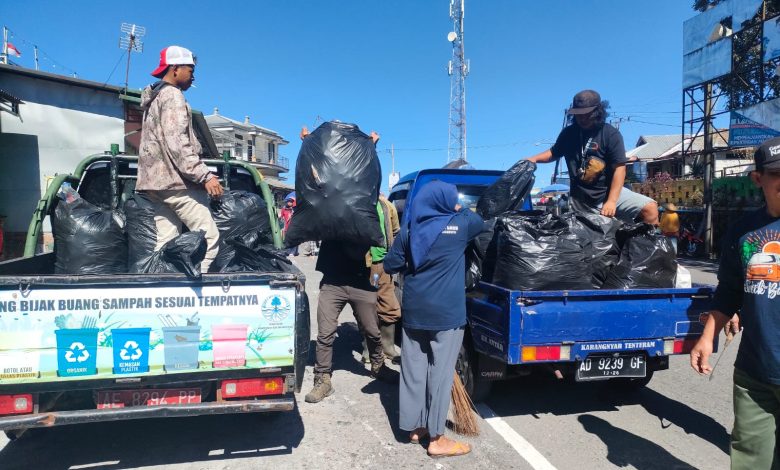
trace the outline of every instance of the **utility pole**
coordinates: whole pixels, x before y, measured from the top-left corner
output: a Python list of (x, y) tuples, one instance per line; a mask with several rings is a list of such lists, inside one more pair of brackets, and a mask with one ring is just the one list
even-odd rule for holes
[(466, 148), (466, 102), (465, 79), (469, 71), (469, 63), (464, 56), (464, 12), (465, 0), (450, 0), (450, 17), (453, 21), (453, 29), (446, 38), (453, 44), (452, 58), (449, 62), (448, 70), (451, 80), (449, 121), (448, 162), (458, 160), (467, 161)]
[(34, 46), (34, 56), (35, 70), (38, 71), (39, 69), (39, 61), (38, 50), (37, 46), (38, 45)]
[(712, 114), (713, 108), (712, 91), (713, 83), (708, 83), (705, 88), (704, 105), (703, 149), (704, 167), (704, 195), (703, 199), (704, 207), (704, 250), (707, 256), (713, 258), (713, 193), (712, 188), (714, 168), (713, 140), (712, 142), (713, 133)]
[(394, 144), (391, 144), (390, 155), (391, 153), (391, 171), (388, 182), (389, 184), (388, 189), (392, 189), (392, 188), (400, 179), (400, 174), (395, 171), (394, 160)]

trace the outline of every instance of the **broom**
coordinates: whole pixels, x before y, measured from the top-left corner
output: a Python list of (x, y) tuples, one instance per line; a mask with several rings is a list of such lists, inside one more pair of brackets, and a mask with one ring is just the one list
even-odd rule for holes
[(458, 434), (468, 436), (475, 436), (479, 435), (479, 428), (473, 404), (457, 372), (455, 372), (451, 394), (452, 426), (454, 431)]

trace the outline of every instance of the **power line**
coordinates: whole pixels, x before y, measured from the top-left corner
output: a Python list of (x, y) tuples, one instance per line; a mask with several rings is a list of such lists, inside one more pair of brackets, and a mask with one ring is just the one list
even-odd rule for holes
[(68, 67), (57, 61), (50, 56), (36, 45), (34, 43), (30, 42), (19, 36), (11, 30), (9, 28), (8, 30), (11, 39), (12, 38), (27, 46), (28, 46), (38, 51), (39, 59), (47, 61), (51, 63), (52, 68), (57, 68), (59, 65), (59, 68), (72, 74), (75, 78), (77, 75), (76, 71)]
[(105, 86), (109, 81), (116, 70), (119, 64), (122, 60), (124, 56), (127, 52), (127, 50), (123, 51), (112, 70), (108, 77), (104, 82), (103, 85)]

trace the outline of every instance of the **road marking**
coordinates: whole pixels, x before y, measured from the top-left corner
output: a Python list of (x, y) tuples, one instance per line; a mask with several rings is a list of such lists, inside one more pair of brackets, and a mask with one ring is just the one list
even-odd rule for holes
[(484, 420), (515, 449), (518, 454), (524, 459), (536, 470), (555, 470), (557, 469), (536, 449), (532, 445), (513, 429), (487, 405), (482, 402), (476, 405), (477, 410)]

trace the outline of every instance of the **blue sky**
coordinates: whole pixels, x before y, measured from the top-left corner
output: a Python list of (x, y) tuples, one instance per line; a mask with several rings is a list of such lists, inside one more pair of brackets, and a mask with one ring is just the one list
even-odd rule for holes
[[(10, 40), (23, 53), (16, 63), (33, 68), (33, 43), (45, 54), (41, 70), (63, 73), (77, 72), (80, 78), (123, 85), (126, 64), (118, 45), (120, 23), (136, 23), (147, 28), (144, 52), (132, 56), (129, 86), (139, 88), (154, 80), (148, 73), (156, 67), (161, 48), (174, 43), (192, 49), (199, 58), (196, 85), (186, 95), (192, 106), (209, 115), (216, 106), (222, 115), (240, 120), (248, 114), (253, 122), (281, 133), (291, 143), (280, 150), (293, 164), (300, 146), (297, 135), (302, 124), (312, 128), (319, 117), (357, 123), (364, 131), (377, 130), (382, 136), (379, 146), (385, 189), (390, 168), (389, 147), (395, 145), (395, 169), (403, 174), (426, 167), (438, 167), (446, 163), (450, 80), (445, 70), (453, 48), (445, 38), (452, 27), (448, 0), (384, 0), (209, 2), (113, 2), (28, 0), (2, 9), (2, 22), (13, 34)], [(641, 135), (679, 134), (681, 117), (682, 23), (694, 15), (692, 0), (465, 0), (465, 50), (472, 69), (466, 81), (468, 159), (477, 168), (506, 169), (518, 159), (545, 150), (560, 130), (563, 112), (576, 92), (585, 88), (597, 89), (611, 104), (612, 118), (623, 118), (620, 127), (629, 150)], [(551, 163), (537, 170), (537, 186), (547, 185), (552, 169)]]

